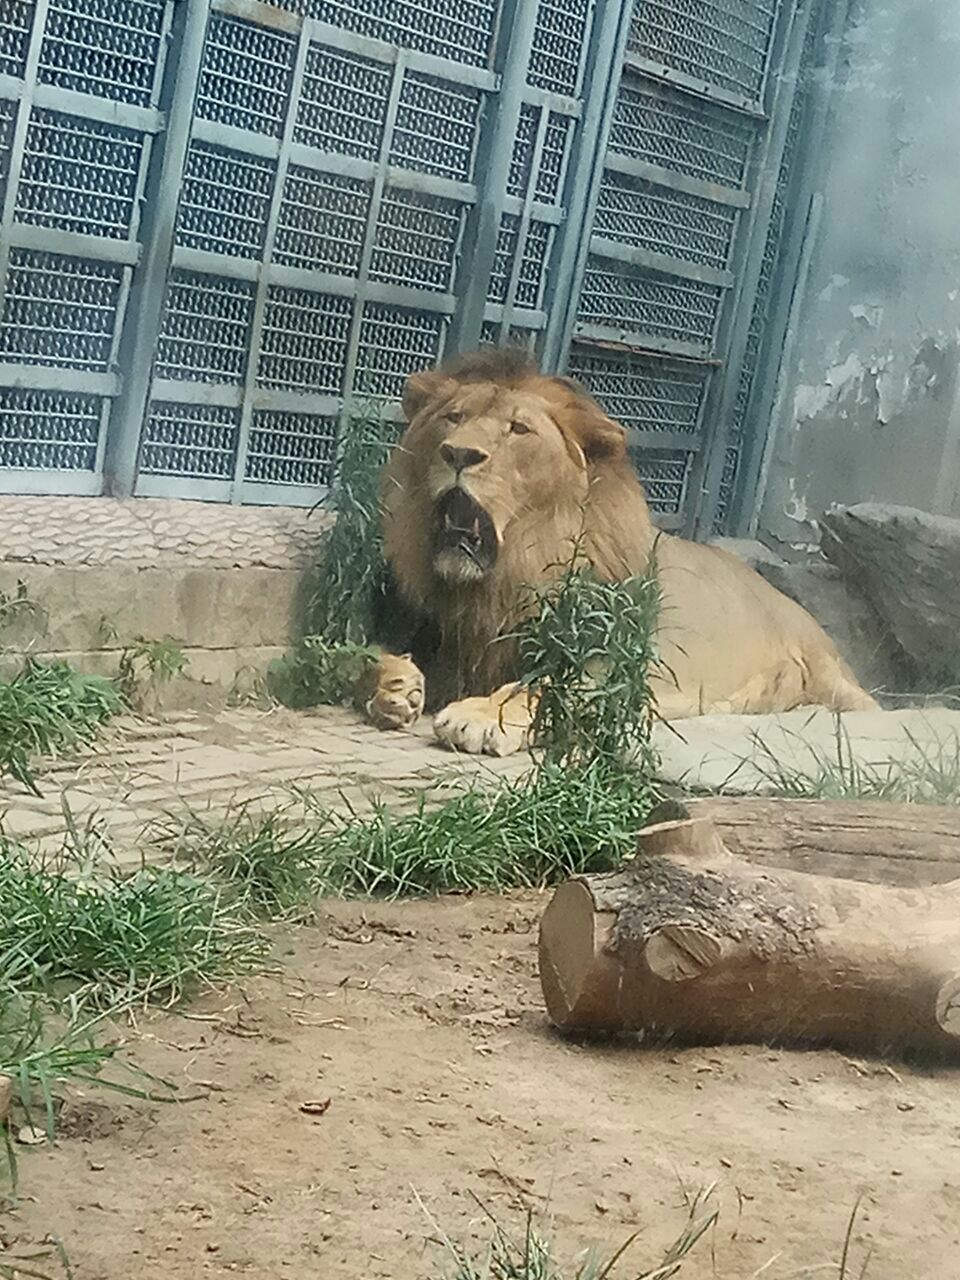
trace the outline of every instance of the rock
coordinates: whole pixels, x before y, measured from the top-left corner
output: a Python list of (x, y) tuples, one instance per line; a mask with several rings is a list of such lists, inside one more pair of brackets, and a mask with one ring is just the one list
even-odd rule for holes
[(833, 511), (823, 517), (821, 541), (824, 553), (858, 588), (891, 631), (901, 648), (915, 663), (922, 678), (933, 686), (960, 682), (960, 520), (908, 508), (879, 504), (862, 504)]
[(773, 586), (798, 604), (814, 617), (828, 634), (863, 686), (871, 690), (901, 690), (906, 684), (897, 646), (888, 627), (867, 601), (843, 576), (835, 566), (822, 562), (788, 563), (760, 542), (743, 539), (719, 538), (714, 543), (737, 555), (753, 568)]

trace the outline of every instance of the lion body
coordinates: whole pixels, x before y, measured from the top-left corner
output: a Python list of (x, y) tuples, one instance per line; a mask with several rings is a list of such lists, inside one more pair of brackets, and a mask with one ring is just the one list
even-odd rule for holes
[(655, 681), (660, 714), (669, 719), (716, 712), (758, 713), (818, 704), (840, 711), (874, 706), (815, 619), (723, 549), (658, 534), (626, 449), (625, 432), (568, 380), (542, 376), (509, 353), (466, 357), (458, 364), (411, 378), (403, 401), (409, 427), (387, 466), (384, 488), (384, 531), (386, 556), (405, 604), (434, 624), (439, 643), (427, 677), (427, 698), (444, 707), (436, 722), (438, 737), (454, 746), (497, 754), (520, 747), (530, 718), (526, 697), (522, 708), (506, 688), (516, 677), (516, 646), (510, 637), (531, 601), (530, 589), (565, 571), (576, 546), (601, 577), (614, 580), (648, 572), (653, 554), (663, 595), (657, 642), (663, 673)]

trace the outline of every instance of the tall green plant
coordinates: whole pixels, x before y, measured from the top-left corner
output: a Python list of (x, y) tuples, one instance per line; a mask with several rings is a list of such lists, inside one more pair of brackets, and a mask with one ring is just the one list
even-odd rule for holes
[(342, 433), (333, 486), (325, 506), (336, 518), (323, 540), (310, 607), (308, 631), (330, 644), (367, 644), (376, 596), (382, 589), (385, 573), (380, 526), (380, 480), (392, 443), (377, 404), (373, 402), (347, 420)]
[(656, 707), (649, 677), (656, 664), (655, 634), (662, 595), (653, 562), (646, 574), (612, 582), (602, 581), (579, 551), (559, 578), (540, 593), (539, 613), (520, 635), (520, 661), (525, 683), (539, 691), (539, 701), (533, 728), (533, 742), (544, 763), (559, 768), (597, 767), (617, 771), (638, 766), (648, 775), (653, 764), (649, 740)]

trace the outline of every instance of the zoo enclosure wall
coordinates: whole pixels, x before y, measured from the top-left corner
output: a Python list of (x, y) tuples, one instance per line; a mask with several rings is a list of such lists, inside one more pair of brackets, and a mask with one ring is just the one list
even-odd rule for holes
[(169, 497), (275, 505), (311, 505), (333, 479), (338, 440), (362, 402), (378, 401), (392, 420), (405, 375), (480, 340), (523, 345), (551, 369), (569, 369), (629, 429), (631, 450), (660, 522), (702, 537), (749, 520), (786, 307), (799, 264), (790, 198), (802, 176), (805, 132), (817, 111), (814, 68), (831, 53), (827, 35), (841, 5), (809, 0), (166, 0), (7, 0), (0, 38), (0, 492)]

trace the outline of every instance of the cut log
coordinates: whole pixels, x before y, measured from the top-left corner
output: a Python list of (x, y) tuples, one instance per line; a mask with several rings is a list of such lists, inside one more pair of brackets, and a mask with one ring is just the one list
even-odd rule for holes
[(624, 870), (608, 875), (578, 877), (559, 886), (542, 919), (539, 944), (541, 982), (549, 1016), (560, 1029), (609, 1033), (626, 1031), (705, 1042), (829, 1043), (855, 1050), (886, 1052), (915, 1048), (960, 1060), (960, 880), (916, 891), (754, 866), (729, 852), (709, 819), (664, 822), (640, 833), (638, 854)]
[(960, 807), (889, 803), (873, 801), (822, 801), (730, 796), (687, 801), (687, 816), (712, 820), (729, 851), (753, 862), (780, 868), (906, 887), (919, 887), (960, 878)]
[(862, 504), (825, 514), (821, 522), (821, 543), (824, 553), (865, 596), (907, 654), (933, 679), (952, 679), (960, 661), (960, 591), (960, 520), (929, 514), (910, 508), (873, 504)]

